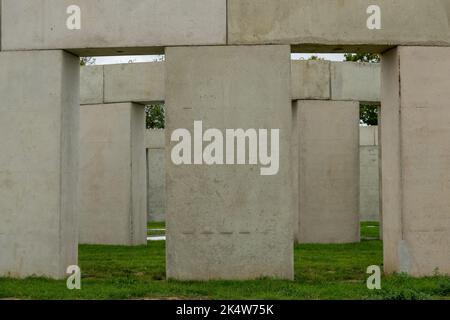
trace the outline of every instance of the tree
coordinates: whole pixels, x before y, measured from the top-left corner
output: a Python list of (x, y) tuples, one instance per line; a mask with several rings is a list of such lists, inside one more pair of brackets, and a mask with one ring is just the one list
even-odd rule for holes
[[(378, 125), (378, 107), (373, 105), (365, 104), (361, 104), (360, 111), (360, 120), (362, 124), (374, 126)], [(379, 54), (367, 53), (362, 54), (358, 53), (350, 53), (344, 55), (346, 61), (356, 62), (373, 63), (379, 63), (381, 60)]]
[(365, 124), (371, 126), (377, 126), (378, 124), (378, 107), (373, 105), (363, 104), (361, 104), (360, 109), (360, 120), (361, 124)]
[(380, 55), (371, 53), (362, 53), (364, 54), (358, 53), (348, 53), (344, 55), (345, 59), (345, 61), (357, 62), (374, 63), (379, 63), (381, 60)]
[(308, 60), (315, 61), (321, 61), (325, 60), (324, 58), (320, 58), (320, 57), (316, 55), (312, 55)]
[(80, 60), (80, 65), (82, 66), (91, 65), (95, 63), (96, 59), (93, 57), (81, 57)]
[(164, 129), (165, 127), (165, 109), (164, 105), (160, 104), (155, 104), (153, 105), (149, 105), (145, 107), (146, 117), (146, 128), (149, 129)]

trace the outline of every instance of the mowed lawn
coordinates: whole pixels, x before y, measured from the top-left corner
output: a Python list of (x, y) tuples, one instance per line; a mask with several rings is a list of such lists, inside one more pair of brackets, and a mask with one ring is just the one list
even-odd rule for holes
[[(299, 245), (295, 247), (295, 281), (286, 281), (267, 279), (262, 279), (251, 281), (226, 281), (192, 282), (166, 281), (165, 276), (165, 241), (148, 242), (148, 246), (131, 247), (83, 245), (79, 246), (79, 261), (82, 272), (82, 290), (67, 290), (65, 281), (58, 281), (39, 278), (31, 278), (23, 280), (0, 278), (0, 298), (39, 299), (392, 299), (450, 299), (450, 278), (437, 274), (432, 277), (416, 279), (401, 275), (382, 277), (382, 290), (369, 291), (366, 286), (366, 268), (371, 265), (382, 265), (382, 242), (378, 240), (364, 240), (360, 243), (341, 245)], [(363, 238), (372, 239), (378, 235), (379, 229), (377, 223), (364, 223), (361, 228)], [(152, 224), (150, 228), (163, 228), (163, 224)]]

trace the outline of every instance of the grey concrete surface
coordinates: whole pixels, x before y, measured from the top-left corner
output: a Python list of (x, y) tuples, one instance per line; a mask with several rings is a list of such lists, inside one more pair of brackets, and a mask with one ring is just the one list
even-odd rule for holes
[(330, 75), (330, 61), (313, 61), (293, 60), (291, 63), (292, 91), (292, 100), (303, 100), (320, 99), (327, 100), (331, 98)]
[(80, 69), (80, 105), (84, 105), (101, 104), (104, 102), (104, 66), (82, 66)]
[(104, 71), (105, 103), (127, 102), (132, 101), (144, 104), (148, 104), (165, 100), (165, 69), (164, 62), (152, 62), (150, 63), (140, 63), (122, 64), (105, 66)]
[(353, 63), (331, 62), (331, 100), (337, 100), (367, 102), (375, 103), (380, 101), (380, 89), (381, 83), (380, 74), (381, 72), (379, 64), (367, 63)]
[(153, 222), (160, 222), (165, 221), (166, 193), (166, 173), (165, 150), (165, 130), (146, 130), (146, 138), (147, 166), (147, 220)]
[(379, 160), (378, 131), (378, 126), (369, 126), (367, 127), (360, 127), (360, 217), (361, 221), (380, 221), (380, 195), (379, 191), (380, 187), (379, 178)]
[[(394, 3), (390, 0), (379, 0), (375, 3), (370, 0), (346, 1), (333, 0), (228, 0), (228, 44), (291, 44), (294, 52), (382, 52), (387, 49), (399, 45), (450, 45), (449, 10), (449, 0), (398, 0)], [(381, 8), (381, 30), (370, 30), (366, 27), (369, 16), (366, 12), (368, 7), (375, 4)]]
[(164, 62), (150, 62), (146, 63), (135, 63), (99, 66), (82, 66), (80, 75), (81, 79), (80, 83), (81, 105), (88, 104), (88, 105), (97, 104), (132, 102), (143, 104), (165, 101), (165, 69)]
[(144, 106), (130, 103), (117, 104), (87, 105), (81, 107), (80, 136), (80, 226), (79, 239), (80, 243), (95, 244), (124, 245), (137, 245), (146, 244), (146, 190), (144, 134), (145, 128)]
[(300, 243), (343, 243), (360, 242), (359, 229), (359, 106), (358, 102), (304, 100), (298, 102), (299, 140), (299, 201), (298, 220), (299, 226), (296, 241)]
[[(291, 122), (290, 83), (290, 46), (230, 46), (226, 47), (190, 47), (170, 48), (166, 50), (167, 83), (166, 88), (167, 125), (166, 130), (167, 210), (166, 214), (167, 232), (167, 278), (183, 280), (240, 279), (256, 279), (262, 277), (293, 279), (293, 238), (294, 200), (292, 194), (293, 179), (290, 162)], [(260, 166), (252, 165), (174, 165), (171, 160), (171, 149), (176, 144), (170, 142), (171, 133), (177, 128), (185, 128), (191, 131), (195, 120), (202, 120), (205, 128), (229, 129), (252, 128), (280, 129), (280, 169), (277, 175), (260, 176)]]
[(23, 278), (34, 275), (60, 279), (65, 278), (67, 266), (77, 264), (78, 248), (77, 229), (78, 151), (79, 93), (79, 59), (62, 51), (40, 51), (36, 52), (0, 52), (0, 59), (0, 237), (0, 276), (7, 276)]
[(450, 124), (450, 114), (448, 110), (450, 79), (450, 49), (431, 47), (400, 47), (384, 54), (382, 68), (381, 148), (382, 160), (382, 208), (385, 273), (406, 272), (413, 276), (431, 275), (436, 272), (450, 274), (450, 222), (449, 215), (450, 199), (448, 195), (450, 176), (449, 158)]
[[(66, 49), (75, 53), (89, 56), (98, 55), (114, 55), (162, 53), (165, 46), (189, 45), (209, 45), (226, 44), (226, 0), (114, 0), (76, 0), (72, 1), (50, 0), (2, 0), (2, 37), (2, 50)], [(65, 12), (70, 5), (78, 5), (81, 10), (81, 30), (68, 30), (66, 22), (70, 15)]]
[[(291, 60), (292, 89), (291, 96), (292, 100), (350, 100), (368, 102), (380, 102), (380, 66), (372, 64), (345, 62)], [(148, 63), (139, 63), (97, 66), (88, 66), (81, 68), (81, 104), (93, 104), (127, 102), (131, 101), (144, 104), (165, 101), (165, 62), (150, 62)], [(101, 72), (105, 76), (100, 80)]]

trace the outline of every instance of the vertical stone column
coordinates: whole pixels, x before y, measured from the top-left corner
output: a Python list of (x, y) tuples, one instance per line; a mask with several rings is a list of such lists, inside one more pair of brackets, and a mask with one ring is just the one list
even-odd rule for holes
[(147, 162), (147, 220), (153, 222), (160, 222), (165, 221), (165, 205), (166, 189), (165, 150), (165, 130), (151, 129), (146, 131), (146, 140)]
[[(230, 46), (226, 47), (190, 47), (168, 48), (166, 52), (167, 81), (166, 85), (167, 127), (166, 131), (167, 191), (167, 278), (190, 280), (231, 279), (252, 279), (266, 276), (276, 278), (293, 279), (293, 204), (290, 156), (291, 124), (292, 111), (290, 97), (290, 46)], [(208, 129), (218, 129), (225, 136), (225, 129), (269, 129), (280, 129), (279, 148), (279, 171), (274, 175), (261, 175), (261, 165), (223, 165), (217, 164), (175, 165), (171, 160), (172, 149), (178, 142), (171, 142), (172, 133), (177, 129), (185, 128), (193, 135), (194, 121), (203, 121), (203, 133)], [(202, 144), (200, 135), (200, 143), (192, 147), (192, 152), (211, 143), (206, 141)], [(223, 159), (228, 154), (224, 146)]]
[(359, 227), (359, 103), (351, 101), (342, 101), (298, 100), (299, 158), (299, 210), (297, 242), (302, 243), (343, 243), (360, 242)]
[(443, 273), (450, 273), (450, 135), (450, 48), (424, 47), (399, 47), (384, 53), (382, 63), (381, 147), (382, 183), (382, 208), (384, 251), (384, 265), (386, 273), (399, 272), (406, 272), (414, 276), (432, 275), (436, 271)]
[(67, 266), (77, 264), (78, 241), (77, 226), (78, 152), (79, 94), (79, 58), (62, 51), (30, 51), (26, 52), (0, 52), (0, 231), (0, 276), (24, 277), (33, 275), (60, 278), (65, 277)]
[(124, 245), (139, 245), (147, 243), (146, 208), (146, 173), (144, 136), (145, 126), (145, 119), (144, 106), (131, 103), (86, 105), (81, 106), (80, 139), (80, 243)]
[(379, 157), (378, 134), (378, 126), (368, 126), (366, 127), (360, 127), (360, 215), (361, 221), (380, 221), (380, 214), (379, 173)]

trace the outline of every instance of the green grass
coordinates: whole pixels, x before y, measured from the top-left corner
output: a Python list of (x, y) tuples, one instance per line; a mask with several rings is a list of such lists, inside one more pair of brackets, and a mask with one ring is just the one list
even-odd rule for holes
[(380, 226), (379, 222), (369, 221), (371, 222), (361, 222), (361, 238), (364, 239), (379, 239), (380, 237)]
[(150, 236), (161, 236), (165, 235), (165, 231), (159, 230), (149, 230), (152, 229), (165, 229), (165, 222), (150, 222), (149, 224), (148, 222), (147, 228), (149, 229), (147, 233), (149, 237)]
[(382, 265), (382, 241), (372, 240), (355, 244), (335, 245), (295, 245), (295, 281), (288, 281), (265, 279), (249, 281), (178, 282), (165, 280), (165, 242), (149, 242), (148, 246), (130, 247), (81, 245), (79, 249), (79, 262), (83, 274), (82, 283), (82, 290), (71, 291), (66, 288), (65, 281), (58, 281), (39, 278), (20, 280), (5, 278), (0, 278), (0, 298), (39, 299), (130, 299), (153, 298), (206, 299), (450, 299), (450, 277), (439, 276), (417, 279), (401, 275), (382, 277), (382, 291), (369, 291), (365, 283), (368, 275), (364, 272), (369, 265)]

